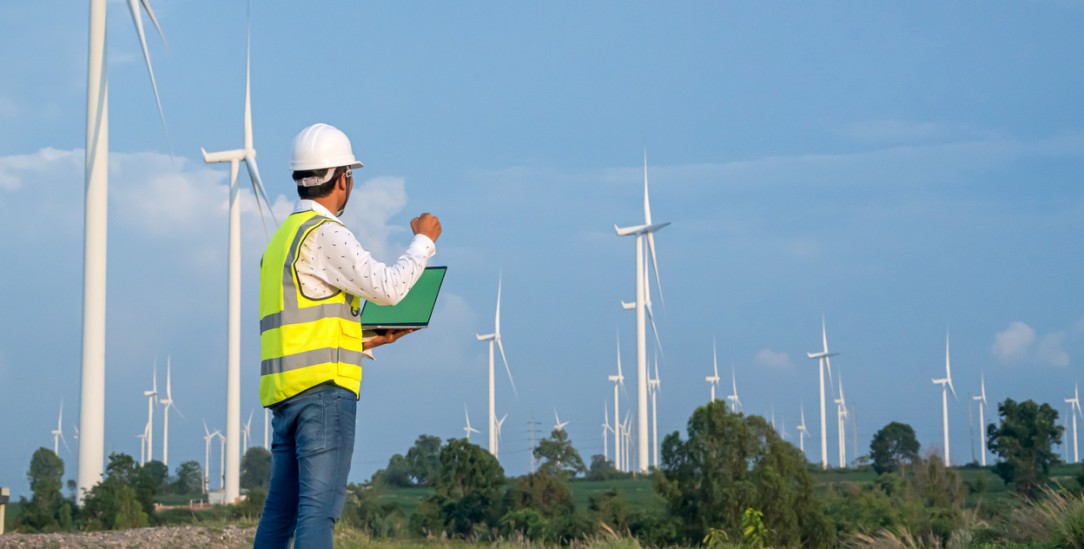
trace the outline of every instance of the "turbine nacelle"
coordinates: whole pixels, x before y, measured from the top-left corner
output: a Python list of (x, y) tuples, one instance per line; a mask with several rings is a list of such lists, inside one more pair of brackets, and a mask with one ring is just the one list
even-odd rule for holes
[(615, 223), (614, 227), (615, 231), (618, 236), (638, 236), (651, 234), (671, 224), (671, 222), (663, 222), (661, 223), (645, 224), (627, 227), (618, 227)]

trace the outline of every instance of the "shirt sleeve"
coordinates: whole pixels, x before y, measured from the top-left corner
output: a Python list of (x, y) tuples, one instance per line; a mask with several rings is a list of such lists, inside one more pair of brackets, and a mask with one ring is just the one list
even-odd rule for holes
[(425, 235), (416, 235), (407, 249), (393, 264), (389, 265), (376, 260), (360, 244), (349, 229), (338, 223), (328, 222), (320, 225), (313, 234), (316, 238), (316, 254), (321, 267), (311, 274), (329, 285), (379, 305), (395, 305), (404, 298), (423, 272), (429, 260), (435, 253), (435, 244)]

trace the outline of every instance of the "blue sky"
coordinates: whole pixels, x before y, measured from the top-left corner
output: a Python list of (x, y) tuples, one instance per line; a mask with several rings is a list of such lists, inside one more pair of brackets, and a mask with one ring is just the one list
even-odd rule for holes
[[(617, 304), (633, 297), (633, 243), (615, 236), (611, 226), (641, 223), (642, 155), (647, 148), (654, 220), (674, 222), (656, 236), (665, 305), (655, 297), (663, 346), (660, 432), (682, 429), (693, 408), (707, 400), (713, 334), (724, 379), (733, 365), (747, 413), (777, 416), (792, 434), (801, 402), (816, 434), (816, 366), (803, 355), (818, 348), (822, 314), (858, 425), (859, 454), (875, 431), (894, 419), (913, 424), (925, 449), (941, 447), (940, 393), (929, 379), (943, 375), (945, 333), (951, 331), (954, 382), (961, 400), (950, 404), (953, 461), (971, 461), (967, 403), (984, 371), (991, 404), (1009, 397), (1062, 404), (1079, 377), (1084, 334), (1079, 236), (1084, 232), (1084, 66), (1084, 3), (1051, 1), (924, 3), (597, 3), (546, 5), (507, 3), (377, 5), (337, 2), (252, 6), (252, 89), (255, 141), (265, 185), (281, 214), (295, 197), (286, 167), (290, 140), (301, 127), (322, 120), (346, 131), (366, 166), (345, 218), (363, 244), (390, 262), (409, 241), (408, 220), (422, 210), (439, 214), (445, 227), (434, 262), (450, 268), (433, 327), (385, 350), (365, 369), (352, 480), (364, 480), (422, 433), (461, 437), (465, 403), (475, 425), (486, 425), (486, 349), (473, 335), (491, 331), (498, 272), (504, 275), (502, 330), (519, 397), (498, 377), (498, 415), (508, 414), (501, 461), (515, 475), (528, 468), (526, 423), (533, 414), (548, 432), (555, 406), (584, 457), (601, 452), (601, 412), (611, 399), (615, 331), (620, 331), (627, 377), (633, 365), (634, 318)], [(125, 3), (109, 2), (111, 153), (106, 436), (107, 449), (138, 454), (152, 364), (173, 356), (175, 401), (188, 419), (171, 422), (171, 463), (202, 458), (202, 419), (222, 429), (225, 413), (226, 167), (203, 165), (198, 147), (218, 150), (241, 145), (245, 49), (245, 3), (159, 1), (153, 3), (169, 44), (148, 36), (170, 136), (163, 132)], [(0, 5), (0, 216), (9, 244), (0, 282), (9, 292), (0, 327), (0, 483), (25, 494), (27, 464), (35, 448), (49, 445), (61, 398), (69, 443), (79, 398), (87, 5), (18, 0)], [(242, 416), (258, 406), (257, 263), (266, 240), (250, 197), (245, 197)], [(835, 463), (835, 422), (829, 407), (829, 458)], [(811, 438), (806, 453), (817, 460), (818, 441)], [(75, 457), (60, 451), (74, 476)]]

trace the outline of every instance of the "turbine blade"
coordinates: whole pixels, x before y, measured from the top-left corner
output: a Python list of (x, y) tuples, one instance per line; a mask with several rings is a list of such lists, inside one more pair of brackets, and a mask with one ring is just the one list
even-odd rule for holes
[(645, 302), (646, 308), (647, 316), (650, 321), (652, 330), (655, 337), (658, 350), (661, 352), (663, 351), (661, 341), (653, 313), (653, 308), (649, 300)]
[(140, 0), (143, 7), (147, 12), (148, 16), (159, 35), (160, 38), (165, 46), (168, 47), (168, 43), (163, 33), (156, 17), (150, 5), (148, 0)]
[(167, 354), (167, 371), (166, 392), (167, 400), (172, 401), (171, 394), (171, 356)]
[(246, 79), (245, 100), (244, 123), (244, 148), (247, 150), (254, 150), (253, 140), (251, 106), (250, 93), (251, 39), (251, 32), (249, 31), (247, 43), (246, 58)]
[(60, 439), (68, 453), (68, 454), (72, 454), (71, 449), (62, 433), (60, 433)]
[(245, 164), (250, 176), (250, 180), (253, 190), (254, 196), (259, 213), (265, 236), (269, 242), (270, 237), (263, 208), (261, 204), (261, 197), (267, 206), (268, 212), (277, 226), (277, 219), (274, 218), (274, 214), (260, 177), (258, 167), (253, 153), (246, 153), (244, 160)]
[(501, 293), (503, 277), (503, 273), (499, 274), (498, 292), (496, 308), (495, 319), (495, 333), (499, 338), (500, 330), (500, 313)]
[(713, 335), (713, 374), (716, 379), (719, 378), (717, 368), (717, 362), (716, 341)]
[(183, 420), (187, 421), (187, 419), (184, 415), (175, 404), (173, 404), (171, 399), (171, 403), (168, 407), (170, 408), (180, 416)]
[[(159, 112), (160, 118), (169, 146), (171, 156), (172, 158), (172, 146), (168, 130), (164, 116), (164, 112), (157, 87), (156, 81), (150, 57), (143, 26), (141, 12), (136, 0), (128, 0), (128, 6), (138, 35), (146, 65), (149, 74), (156, 103)], [(161, 35), (161, 30), (146, 0), (142, 0), (143, 7), (146, 8), (151, 19)]]
[(515, 385), (506, 357), (500, 337), (496, 339), (496, 340), (502, 359), (504, 365), (513, 390), (515, 396), (518, 398), (518, 392)]

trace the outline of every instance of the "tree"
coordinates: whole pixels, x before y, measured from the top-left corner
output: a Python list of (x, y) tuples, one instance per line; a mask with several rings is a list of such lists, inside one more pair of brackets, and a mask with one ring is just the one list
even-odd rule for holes
[(418, 438), (406, 454), (406, 459), (410, 476), (416, 485), (423, 486), (431, 486), (435, 484), (440, 465), (439, 457), (441, 448), (441, 438), (422, 434)]
[(535, 457), (544, 460), (540, 468), (566, 472), (574, 476), (587, 470), (578, 452), (572, 445), (567, 433), (562, 429), (554, 429), (549, 438), (542, 439), (534, 450)]
[(813, 479), (806, 466), (805, 459), (795, 447), (783, 441), (762, 417), (728, 413), (725, 402), (717, 401), (696, 409), (687, 424), (688, 441), (682, 441), (677, 431), (665, 437), (662, 447), (662, 463), (655, 480), (656, 490), (667, 500), (669, 513), (684, 524), (681, 536), (686, 543), (699, 543), (712, 528), (722, 529), (732, 539), (742, 539), (741, 519), (749, 508), (761, 512), (768, 538), (762, 541), (774, 546), (825, 546), (833, 543), (831, 527), (813, 496)]
[(599, 481), (607, 480), (616, 476), (619, 474), (613, 464), (602, 455), (597, 454), (592, 456), (590, 465), (586, 474), (586, 480)]
[(440, 466), (434, 494), (424, 499), (411, 518), (411, 525), (423, 534), (432, 534), (443, 531), (446, 535), (473, 539), (498, 526), (501, 513), (505, 482), (504, 472), (496, 458), (478, 446), (461, 439), (450, 439), (439, 454)]
[(195, 461), (187, 461), (180, 464), (176, 470), (176, 478), (173, 485), (173, 489), (174, 493), (185, 495), (197, 494), (202, 492), (202, 469), (199, 463)]
[(155, 493), (164, 493), (168, 487), (169, 479), (168, 467), (160, 461), (152, 460), (142, 466), (143, 471), (153, 483)]
[(1052, 446), (1061, 443), (1063, 427), (1056, 425), (1058, 412), (1047, 403), (1040, 405), (1030, 400), (1018, 403), (1009, 398), (998, 405), (1000, 423), (987, 426), (990, 450), (1001, 458), (992, 470), (1020, 493), (1029, 497), (1036, 497), (1048, 480), (1050, 465), (1058, 462), (1058, 457), (1052, 450)]
[(412, 485), (410, 473), (410, 467), (406, 458), (400, 454), (394, 454), (389, 460), (388, 466), (384, 469), (379, 470), (373, 474), (372, 481), (374, 484), (378, 484), (386, 486), (405, 487)]
[(902, 466), (909, 465), (918, 459), (920, 447), (913, 428), (909, 425), (893, 421), (875, 433), (870, 446), (874, 470), (879, 474), (898, 471)]
[(267, 450), (261, 447), (251, 447), (245, 453), (242, 460), (241, 468), (240, 487), (248, 490), (267, 490), (271, 474), (271, 453)]
[(34, 452), (27, 474), (33, 496), (30, 501), (21, 500), (23, 512), (18, 522), (19, 528), (31, 531), (54, 531), (60, 527), (58, 519), (60, 508), (65, 504), (61, 491), (63, 485), (64, 463), (52, 450), (42, 447)]
[(142, 527), (148, 524), (149, 517), (153, 515), (153, 479), (150, 473), (135, 464), (133, 459), (127, 454), (113, 454), (109, 455), (109, 461), (106, 468), (107, 474), (105, 479), (94, 487), (85, 495), (83, 513), (87, 526), (93, 529), (116, 529)]

